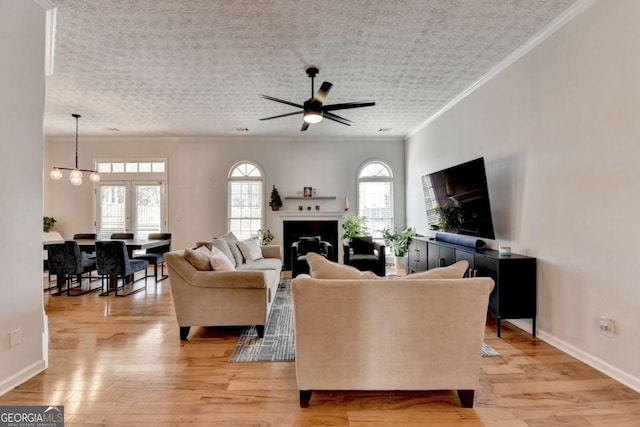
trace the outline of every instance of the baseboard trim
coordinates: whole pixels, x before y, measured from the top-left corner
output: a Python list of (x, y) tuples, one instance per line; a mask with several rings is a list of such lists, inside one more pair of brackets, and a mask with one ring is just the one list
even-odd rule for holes
[(13, 375), (0, 383), (0, 396), (5, 394), (33, 377), (46, 369), (46, 361), (43, 359), (41, 359), (36, 362)]
[[(593, 368), (623, 384), (637, 392), (640, 393), (640, 379), (623, 371), (607, 362), (588, 353), (557, 337), (542, 330), (538, 329), (537, 333), (537, 337), (541, 340), (588, 365)], [(531, 322), (524, 320), (508, 320), (508, 322), (528, 333), (531, 331)]]

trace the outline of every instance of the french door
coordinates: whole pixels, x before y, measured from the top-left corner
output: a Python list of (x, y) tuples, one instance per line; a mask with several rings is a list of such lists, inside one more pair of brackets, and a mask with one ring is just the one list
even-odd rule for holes
[(98, 183), (96, 191), (96, 227), (98, 238), (109, 238), (112, 233), (133, 233), (136, 238), (147, 238), (149, 233), (165, 231), (166, 227), (166, 194), (164, 181), (113, 181)]

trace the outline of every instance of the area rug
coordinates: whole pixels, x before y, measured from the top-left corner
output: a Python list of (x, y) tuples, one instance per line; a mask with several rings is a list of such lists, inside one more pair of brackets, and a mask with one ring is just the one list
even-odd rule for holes
[[(293, 328), (293, 318), (292, 301), (290, 289), (290, 278), (282, 278), (279, 285), (265, 329), (264, 339), (258, 338), (255, 326), (248, 327), (244, 329), (233, 352), (228, 361), (233, 362), (268, 362), (279, 361), (290, 362), (295, 360), (295, 346)], [(487, 344), (483, 342), (482, 351), (482, 357), (491, 357), (500, 356), (500, 353)]]

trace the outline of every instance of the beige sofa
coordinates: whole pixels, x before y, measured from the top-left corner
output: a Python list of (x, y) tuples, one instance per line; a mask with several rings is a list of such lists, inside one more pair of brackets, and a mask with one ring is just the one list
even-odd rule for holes
[(301, 275), (291, 281), (295, 323), (296, 371), (301, 407), (307, 407), (313, 390), (457, 390), (463, 406), (472, 408), (474, 392), (477, 387), (489, 295), (494, 285), (491, 278), (451, 279), (413, 279), (409, 278), (333, 280), (314, 279), (307, 275)]
[(223, 326), (256, 325), (259, 337), (263, 337), (265, 324), (279, 283), (282, 266), (280, 246), (276, 245), (261, 246), (263, 259), (237, 265), (235, 271), (199, 271), (185, 259), (183, 250), (166, 253), (165, 258), (168, 270), (176, 315), (180, 331), (180, 338), (186, 340), (191, 326)]

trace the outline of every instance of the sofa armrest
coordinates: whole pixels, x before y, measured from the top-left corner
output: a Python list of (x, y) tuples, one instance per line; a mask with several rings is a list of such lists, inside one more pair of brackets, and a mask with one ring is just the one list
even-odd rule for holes
[(281, 260), (282, 258), (280, 245), (262, 245), (261, 248), (262, 254), (264, 258), (276, 258)]

